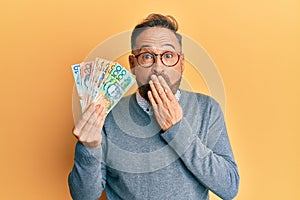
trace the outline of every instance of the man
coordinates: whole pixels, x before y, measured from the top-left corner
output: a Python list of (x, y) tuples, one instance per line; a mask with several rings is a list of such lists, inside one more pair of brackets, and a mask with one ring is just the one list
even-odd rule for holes
[(129, 97), (123, 98), (111, 112), (106, 116), (105, 109), (102, 105), (91, 104), (83, 115), (81, 120), (76, 124), (73, 132), (79, 141), (76, 146), (74, 166), (69, 176), (69, 185), (72, 198), (86, 200), (99, 198), (104, 188), (108, 200), (116, 200), (123, 199), (128, 200), (143, 199), (164, 200), (172, 199), (181, 200), (207, 200), (209, 189), (223, 199), (233, 199), (238, 192), (239, 176), (229, 141), (221, 109), (214, 99), (204, 95), (188, 92), (179, 89), (182, 73), (184, 69), (184, 56), (181, 50), (181, 36), (177, 32), (178, 27), (176, 21), (173, 17), (156, 14), (151, 14), (133, 30), (131, 41), (133, 54), (129, 56), (131, 71), (135, 76), (139, 87), (136, 93)]

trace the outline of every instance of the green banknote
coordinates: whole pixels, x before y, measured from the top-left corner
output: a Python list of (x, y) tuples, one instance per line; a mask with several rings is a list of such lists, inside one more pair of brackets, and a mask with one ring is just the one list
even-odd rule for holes
[(104, 81), (101, 87), (98, 95), (96, 99), (97, 104), (98, 102), (105, 105), (108, 113), (119, 101), (122, 97), (130, 88), (134, 83), (135, 81), (130, 72), (128, 71), (123, 67), (117, 63), (112, 63), (114, 64), (110, 66), (108, 75), (107, 76), (104, 80)]

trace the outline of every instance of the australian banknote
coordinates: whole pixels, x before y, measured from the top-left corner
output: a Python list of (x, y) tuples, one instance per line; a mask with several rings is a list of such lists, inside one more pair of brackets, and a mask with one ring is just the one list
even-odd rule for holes
[(134, 84), (135, 80), (131, 73), (125, 68), (118, 63), (100, 58), (96, 58), (94, 61), (84, 62), (77, 64), (71, 66), (79, 98), (80, 98), (80, 103), (83, 113), (87, 106), (93, 102), (100, 104), (105, 105), (108, 113), (119, 101), (130, 88)]

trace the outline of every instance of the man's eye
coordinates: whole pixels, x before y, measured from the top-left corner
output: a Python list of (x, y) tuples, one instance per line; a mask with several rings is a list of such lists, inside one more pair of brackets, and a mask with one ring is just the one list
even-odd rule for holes
[(148, 59), (152, 59), (152, 55), (148, 53), (143, 55), (143, 59), (148, 60)]
[(173, 56), (173, 54), (171, 53), (168, 53), (164, 54), (164, 57), (168, 59), (172, 58)]

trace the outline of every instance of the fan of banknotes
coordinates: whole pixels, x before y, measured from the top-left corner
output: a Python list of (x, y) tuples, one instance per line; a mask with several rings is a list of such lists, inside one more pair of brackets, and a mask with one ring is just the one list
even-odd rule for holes
[(113, 108), (130, 88), (134, 84), (135, 80), (131, 73), (118, 63), (100, 58), (96, 58), (95, 60), (73, 65), (71, 66), (79, 98), (82, 111), (83, 113), (87, 106), (93, 102), (95, 102), (105, 106), (108, 112)]

